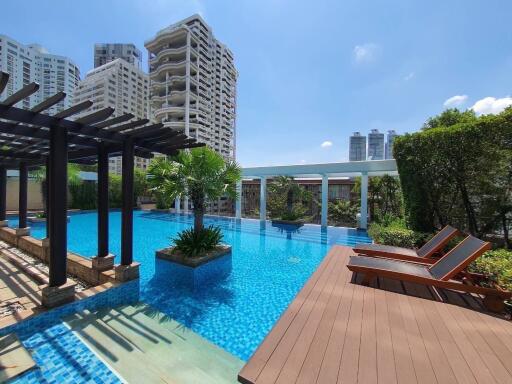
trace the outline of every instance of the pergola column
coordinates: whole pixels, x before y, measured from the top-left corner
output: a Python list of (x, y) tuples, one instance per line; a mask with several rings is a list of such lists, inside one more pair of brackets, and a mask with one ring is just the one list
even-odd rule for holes
[(238, 181), (236, 184), (236, 188), (237, 196), (235, 204), (235, 216), (238, 220), (239, 219), (241, 218), (242, 200), (242, 181)]
[(50, 129), (50, 157), (49, 164), (50, 168), (49, 177), (50, 185), (48, 190), (49, 194), (49, 207), (51, 211), (49, 218), (50, 247), (49, 264), (49, 285), (43, 288), (42, 293), (42, 301), (44, 306), (53, 307), (73, 300), (75, 283), (67, 280), (67, 205), (68, 179), (67, 170), (68, 158), (67, 145), (68, 141), (67, 136), (67, 129), (62, 127), (54, 127)]
[(46, 187), (45, 185), (46, 190), (45, 203), (46, 213), (45, 211), (46, 219), (46, 238), (49, 239), (50, 237), (50, 227), (49, 223), (50, 209), (50, 187), (51, 183), (50, 178), (50, 157), (48, 156), (46, 160), (45, 169), (45, 181)]
[(178, 212), (178, 215), (181, 211), (181, 198), (177, 197), (176, 199), (175, 197), (175, 210), (177, 214)]
[(321, 199), (321, 225), (323, 226), (327, 226), (328, 224), (328, 175), (322, 175)]
[(367, 172), (363, 172), (361, 176), (361, 194), (360, 201), (361, 199), (360, 210), (360, 229), (367, 229), (368, 211), (367, 202), (368, 204), (368, 176)]
[(92, 265), (94, 269), (102, 271), (112, 268), (114, 261), (114, 256), (109, 253), (109, 183), (108, 172), (109, 168), (108, 159), (108, 151), (106, 146), (102, 141), (98, 147), (98, 173), (97, 196), (98, 218), (97, 227), (98, 225), (98, 247), (97, 256), (92, 259)]
[(134, 171), (134, 144), (132, 138), (128, 138), (123, 142), (122, 167), (122, 214), (121, 237), (121, 264), (115, 267), (115, 279), (122, 281), (126, 281), (138, 278), (139, 275), (138, 264), (133, 262), (133, 221)]
[(188, 196), (184, 196), (184, 212), (186, 215), (189, 211), (189, 198)]
[(263, 220), (262, 221), (266, 220), (266, 178), (265, 176), (261, 176), (260, 183), (260, 220)]
[(16, 230), (16, 236), (24, 236), (29, 235), (31, 229), (27, 227), (27, 205), (28, 183), (28, 168), (26, 162), (20, 162), (19, 169), (19, 203), (18, 207), (19, 215), (19, 224)]
[(7, 175), (7, 171), (5, 167), (6, 166), (0, 166), (0, 227), (4, 227), (8, 225), (8, 222), (6, 218), (6, 193)]

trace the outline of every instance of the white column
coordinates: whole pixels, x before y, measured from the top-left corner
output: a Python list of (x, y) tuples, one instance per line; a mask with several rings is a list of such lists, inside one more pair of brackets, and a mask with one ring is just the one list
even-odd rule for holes
[(175, 209), (176, 213), (180, 213), (181, 211), (181, 200), (178, 196), (176, 199), (175, 197)]
[(328, 175), (323, 175), (322, 177), (321, 198), (321, 225), (323, 226), (327, 226), (328, 222)]
[(237, 197), (235, 205), (235, 215), (237, 219), (240, 219), (241, 218), (242, 198), (242, 181), (238, 181), (236, 185)]
[(367, 229), (368, 209), (367, 205), (368, 203), (368, 175), (365, 171), (361, 176), (361, 189), (360, 222), (360, 228), (365, 229)]
[(184, 212), (187, 213), (189, 212), (189, 198), (190, 197), (186, 196), (184, 198)]
[(260, 182), (260, 220), (263, 220), (262, 221), (266, 220), (266, 177), (262, 175)]

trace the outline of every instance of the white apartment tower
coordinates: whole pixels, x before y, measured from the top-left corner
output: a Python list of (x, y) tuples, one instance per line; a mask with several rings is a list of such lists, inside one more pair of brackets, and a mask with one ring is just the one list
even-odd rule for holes
[(120, 58), (135, 66), (139, 69), (142, 69), (142, 57), (141, 52), (134, 44), (108, 43), (97, 43), (94, 47), (94, 67), (96, 68), (116, 59)]
[(350, 136), (349, 143), (349, 161), (366, 161), (366, 144), (367, 138), (359, 132), (354, 132), (352, 136)]
[(378, 129), (372, 129), (368, 136), (368, 160), (383, 160), (385, 155), (384, 150), (384, 133), (380, 133)]
[(5, 99), (26, 85), (32, 82), (37, 82), (40, 86), (39, 91), (15, 105), (21, 108), (28, 109), (38, 104), (47, 98), (59, 92), (65, 92), (68, 96), (63, 100), (46, 111), (52, 115), (73, 105), (73, 92), (80, 79), (80, 72), (75, 63), (66, 57), (51, 54), (41, 46), (37, 44), (24, 45), (9, 37), (0, 34), (0, 70), (9, 74), (9, 80), (5, 90), (0, 95), (0, 99)]
[[(110, 107), (114, 108), (114, 113), (112, 117), (120, 116), (126, 113), (130, 113), (134, 115), (136, 119), (148, 118), (148, 108), (149, 82), (148, 75), (138, 68), (122, 59), (117, 59), (88, 72), (84, 80), (78, 84), (75, 94), (75, 102), (78, 103), (86, 100), (90, 100), (94, 103), (91, 108), (81, 113), (78, 117), (89, 114), (94, 111)], [(114, 157), (109, 159), (109, 172), (119, 174), (121, 174), (122, 164), (121, 157)], [(136, 157), (135, 162), (136, 167), (146, 169), (149, 163), (149, 159), (140, 158)]]
[(238, 74), (235, 68), (233, 55), (229, 49), (214, 37), (211, 29), (199, 15), (193, 15), (158, 32), (156, 36), (146, 42), (145, 46), (148, 50), (151, 91), (150, 96), (151, 113), (155, 120), (174, 130), (181, 130), (188, 136), (205, 143), (226, 158), (235, 158), (236, 110), (236, 83)]
[(394, 141), (397, 136), (399, 136), (396, 132), (395, 130), (389, 130), (387, 135), (386, 150), (386, 159), (392, 159), (394, 158), (393, 153), (393, 147)]

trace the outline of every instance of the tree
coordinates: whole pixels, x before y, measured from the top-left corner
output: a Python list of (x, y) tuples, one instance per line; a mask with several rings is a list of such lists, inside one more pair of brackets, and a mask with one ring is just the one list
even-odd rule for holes
[(207, 200), (215, 200), (223, 196), (235, 199), (237, 198), (236, 184), (241, 178), (241, 169), (235, 161), (226, 161), (218, 153), (207, 147), (201, 147), (186, 151), (181, 151), (175, 160), (169, 160), (165, 158), (157, 158), (150, 164), (148, 172), (148, 179), (151, 190), (158, 194), (166, 196), (169, 200), (188, 195), (192, 200), (194, 216), (194, 231), (199, 234), (204, 228), (203, 221), (205, 210), (205, 204)]
[(329, 220), (337, 226), (354, 226), (357, 222), (357, 214), (359, 209), (356, 205), (351, 202), (347, 200), (339, 200), (334, 203), (329, 202), (328, 211)]
[(307, 209), (305, 205), (312, 201), (312, 195), (302, 186), (296, 183), (292, 177), (286, 176), (276, 176), (268, 187), (268, 193), (269, 197), (268, 202), (268, 209), (271, 218), (277, 218), (285, 220), (296, 220), (304, 217)]
[(448, 109), (444, 111), (439, 115), (429, 118), (424, 124), (422, 128), (424, 130), (440, 127), (449, 127), (460, 123), (471, 122), (475, 122), (477, 118), (473, 110), (460, 111), (455, 108), (451, 109)]

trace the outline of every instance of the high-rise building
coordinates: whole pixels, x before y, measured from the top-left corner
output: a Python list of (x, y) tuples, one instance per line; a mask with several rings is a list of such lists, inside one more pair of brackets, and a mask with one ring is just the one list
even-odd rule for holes
[(383, 160), (385, 155), (384, 150), (384, 134), (379, 132), (377, 129), (372, 129), (368, 136), (368, 160)]
[[(114, 108), (114, 113), (111, 117), (120, 116), (127, 113), (133, 114), (136, 119), (148, 118), (148, 108), (149, 82), (148, 75), (136, 67), (122, 59), (117, 59), (88, 72), (84, 80), (78, 84), (75, 94), (75, 101), (78, 103), (87, 100), (94, 101), (92, 107), (76, 116), (78, 117), (89, 114), (94, 111), (110, 107)], [(122, 164), (121, 157), (113, 157), (109, 159), (109, 171), (112, 173), (121, 174)], [(149, 163), (149, 159), (135, 157), (135, 166), (139, 168), (146, 169)]]
[(51, 114), (59, 112), (73, 105), (73, 92), (80, 79), (80, 73), (76, 64), (67, 57), (51, 54), (41, 46), (37, 44), (24, 45), (6, 35), (0, 35), (0, 70), (9, 74), (9, 80), (5, 89), (0, 95), (0, 99), (5, 99), (26, 85), (32, 82), (36, 82), (41, 86), (37, 92), (20, 102), (16, 106), (26, 109), (33, 107), (58, 92), (65, 92), (68, 96), (63, 100), (46, 111)]
[(367, 140), (366, 136), (361, 135), (360, 132), (354, 132), (352, 136), (350, 136), (349, 147), (349, 161), (362, 161), (366, 160), (366, 140)]
[(386, 150), (386, 159), (392, 159), (394, 158), (393, 153), (393, 144), (396, 137), (399, 136), (396, 132), (395, 130), (389, 130), (387, 135)]
[(234, 65), (233, 53), (214, 37), (211, 29), (199, 15), (194, 15), (162, 30), (145, 43), (149, 56), (149, 67), (151, 88), (150, 101), (151, 112), (155, 120), (174, 130), (181, 130), (188, 136), (205, 143), (226, 158), (235, 158), (236, 102), (236, 84), (238, 75)]
[(94, 67), (96, 68), (114, 60), (120, 58), (140, 69), (142, 69), (142, 58), (141, 51), (133, 44), (107, 43), (97, 43), (94, 47)]

